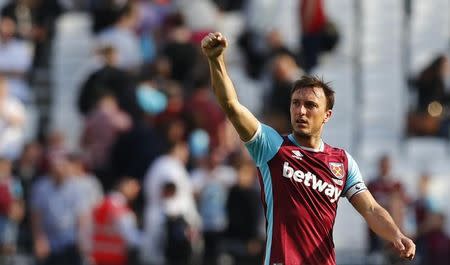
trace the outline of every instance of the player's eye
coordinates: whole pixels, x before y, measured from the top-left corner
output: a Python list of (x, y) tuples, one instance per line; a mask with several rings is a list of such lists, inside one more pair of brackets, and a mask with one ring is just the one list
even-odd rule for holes
[(306, 102), (305, 105), (305, 107), (309, 109), (316, 108), (319, 106), (315, 103), (313, 102)]

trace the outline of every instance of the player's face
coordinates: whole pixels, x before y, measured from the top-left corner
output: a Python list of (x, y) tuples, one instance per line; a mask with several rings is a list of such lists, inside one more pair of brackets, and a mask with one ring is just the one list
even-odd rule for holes
[(331, 116), (332, 111), (327, 109), (326, 102), (326, 97), (322, 88), (315, 88), (304, 88), (296, 90), (292, 95), (290, 109), (291, 119), (291, 123), (294, 132), (300, 136), (305, 136), (309, 137), (314, 136), (320, 136), (322, 130), (323, 124), (327, 122)]

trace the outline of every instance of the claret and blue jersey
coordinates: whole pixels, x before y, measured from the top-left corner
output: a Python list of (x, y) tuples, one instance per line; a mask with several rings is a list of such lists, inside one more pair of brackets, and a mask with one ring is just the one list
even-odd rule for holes
[(267, 125), (261, 124), (251, 140), (246, 143), (247, 148), (258, 168), (267, 224), (266, 229), (267, 236), (265, 258), (264, 265), (280, 264), (285, 265), (335, 265), (335, 259), (333, 239), (333, 227), (339, 198), (344, 196), (349, 199), (353, 196), (367, 189), (363, 181), (358, 166), (351, 156), (344, 150), (332, 147), (322, 142), (320, 148), (316, 150), (300, 146), (292, 135), (283, 136)]

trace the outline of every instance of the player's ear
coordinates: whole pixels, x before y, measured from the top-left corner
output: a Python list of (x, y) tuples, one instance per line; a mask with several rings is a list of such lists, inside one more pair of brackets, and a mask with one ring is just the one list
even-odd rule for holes
[(325, 116), (323, 122), (323, 123), (327, 123), (330, 119), (332, 115), (332, 113), (333, 113), (331, 109), (329, 109), (325, 112)]

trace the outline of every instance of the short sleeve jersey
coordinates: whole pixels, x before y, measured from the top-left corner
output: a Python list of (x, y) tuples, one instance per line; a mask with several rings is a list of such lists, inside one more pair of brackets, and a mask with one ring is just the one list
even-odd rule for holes
[(300, 146), (296, 141), (293, 135), (283, 136), (267, 125), (261, 124), (252, 139), (245, 144), (258, 169), (266, 220), (266, 248), (264, 265), (335, 265), (335, 259), (333, 236), (333, 230), (339, 198), (344, 196), (350, 199), (357, 194), (367, 189), (363, 181), (358, 165), (350, 155), (342, 149), (332, 147), (322, 142), (320, 148), (316, 150)]

